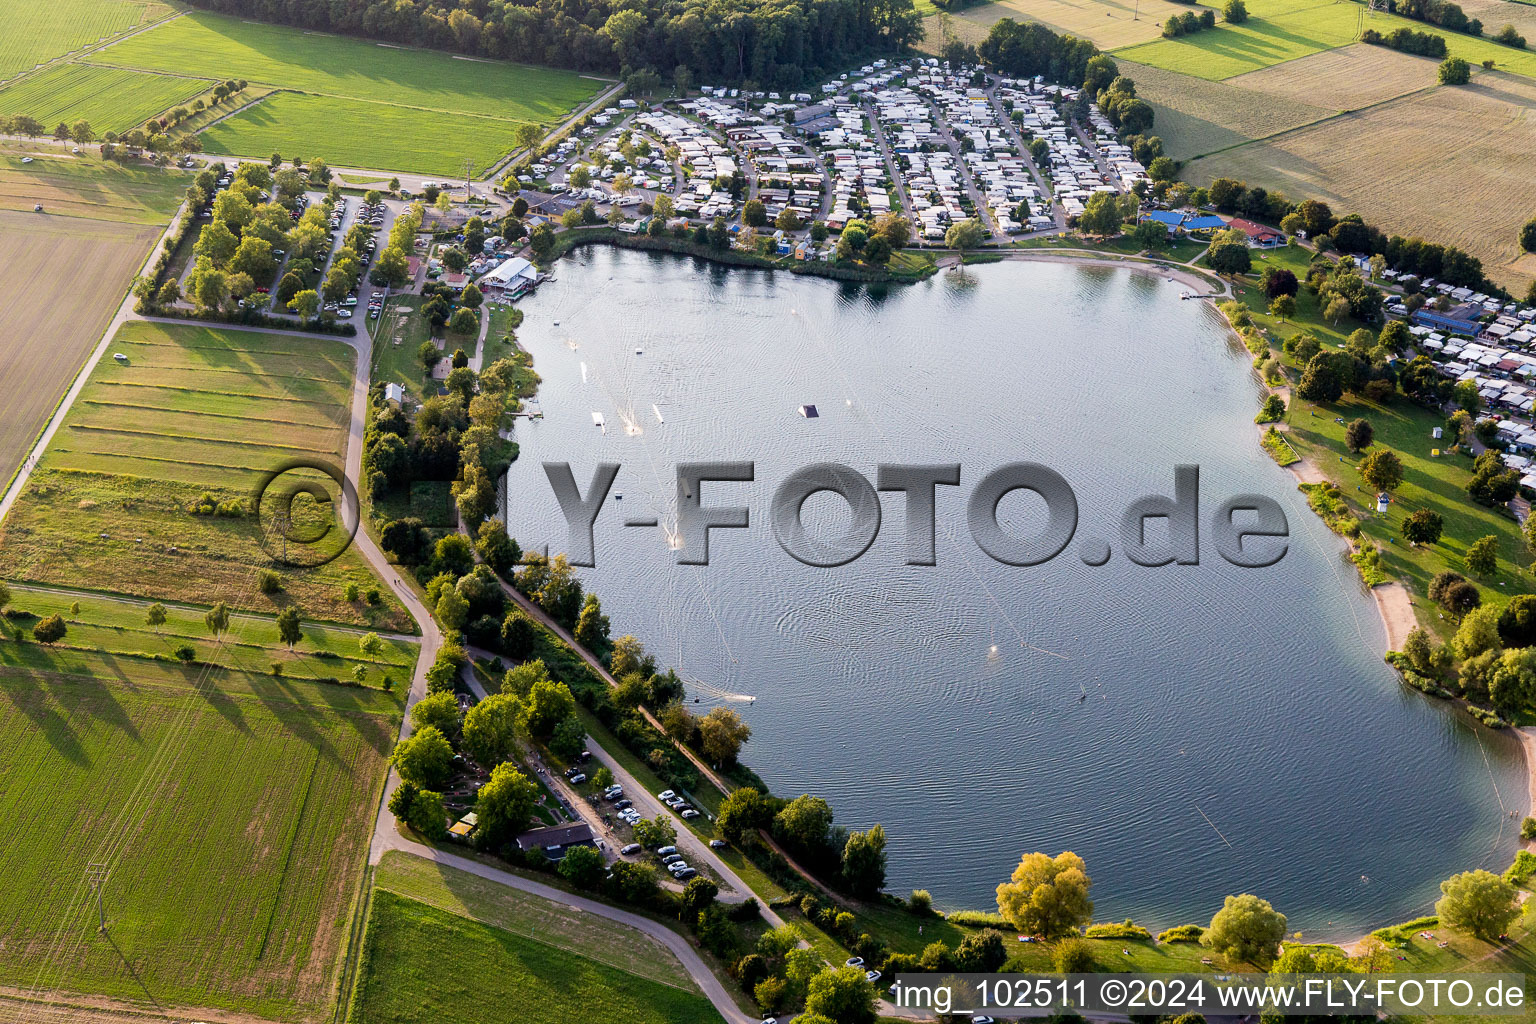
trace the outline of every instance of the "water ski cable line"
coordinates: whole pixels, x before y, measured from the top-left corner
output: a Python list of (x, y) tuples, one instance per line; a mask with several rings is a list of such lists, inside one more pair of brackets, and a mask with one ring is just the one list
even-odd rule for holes
[[(969, 554), (955, 536), (952, 527), (941, 518), (935, 516), (937, 529), (941, 530), (962, 563), (985, 594), (990, 603), (1013, 631), (1021, 648), (1069, 661), (1068, 655), (1033, 644), (1026, 640), (1020, 627), (1008, 613), (991, 587), (977, 568)], [(836, 354), (834, 347), (829, 345), (812, 323), (810, 317), (802, 316), (797, 309), (791, 308), (790, 315), (797, 320), (811, 341), (819, 347), (831, 364), (847, 390), (865, 413), (871, 426), (883, 444), (890, 446), (890, 434), (878, 421), (870, 406), (862, 398)]]
[(1192, 804), (1200, 815), (1213, 830), (1229, 849), (1235, 849), (1231, 843), (1199, 806), (1197, 802)]

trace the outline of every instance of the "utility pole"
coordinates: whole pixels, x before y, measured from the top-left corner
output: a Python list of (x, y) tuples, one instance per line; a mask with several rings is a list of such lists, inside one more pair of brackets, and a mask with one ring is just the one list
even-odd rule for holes
[(1133, 13), (1133, 21), (1139, 20), (1139, 0), (1136, 0), (1135, 7)]
[(466, 191), (466, 204), (472, 203), (471, 186), (471, 182), (474, 164), (472, 160), (467, 159), (465, 163), (466, 165), (465, 177)]
[(106, 929), (103, 900), (103, 889), (109, 870), (108, 864), (94, 862), (87, 865), (87, 877), (95, 891), (98, 907), (98, 916), (99, 920), (98, 931), (104, 933)]

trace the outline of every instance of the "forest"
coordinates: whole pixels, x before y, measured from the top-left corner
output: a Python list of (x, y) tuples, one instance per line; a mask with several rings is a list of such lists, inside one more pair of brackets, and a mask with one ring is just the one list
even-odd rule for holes
[(900, 51), (922, 38), (921, 18), (911, 0), (535, 0), (526, 4), (497, 0), (465, 0), (453, 5), (402, 0), (191, 0), (195, 6), (245, 18), (493, 58), (623, 75), (644, 71), (666, 81), (695, 85), (728, 82), (775, 88), (795, 86), (845, 67), (865, 53)]

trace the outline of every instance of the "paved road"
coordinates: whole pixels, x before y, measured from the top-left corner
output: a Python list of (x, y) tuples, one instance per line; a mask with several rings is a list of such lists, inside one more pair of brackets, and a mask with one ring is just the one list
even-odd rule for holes
[(901, 206), (901, 213), (914, 226), (920, 225), (907, 191), (905, 177), (895, 154), (891, 148), (884, 127), (878, 117), (876, 109), (872, 104), (866, 103), (861, 108), (872, 127), (873, 133), (878, 141), (888, 173), (895, 185)]

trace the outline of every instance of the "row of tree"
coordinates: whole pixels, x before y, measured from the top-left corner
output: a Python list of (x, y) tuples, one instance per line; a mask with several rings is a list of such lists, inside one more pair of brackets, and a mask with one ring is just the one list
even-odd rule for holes
[(745, 81), (767, 89), (793, 85), (843, 67), (866, 52), (902, 50), (922, 38), (921, 17), (910, 0), (540, 0), (526, 4), (494, 0), (406, 3), (384, 0), (326, 4), (297, 3), (290, 0), (197, 0), (198, 6), (249, 18), (497, 58), (586, 70), (630, 73), (640, 70), (680, 82)]

